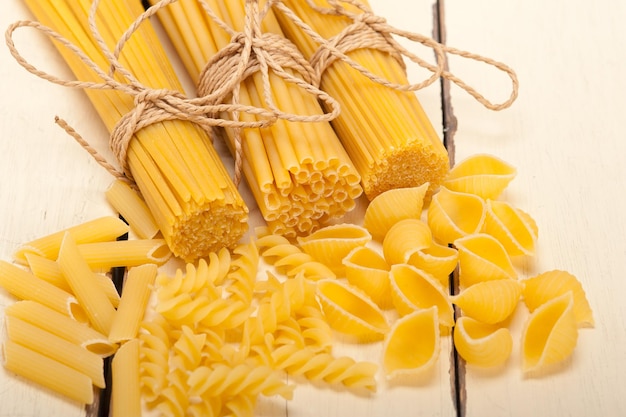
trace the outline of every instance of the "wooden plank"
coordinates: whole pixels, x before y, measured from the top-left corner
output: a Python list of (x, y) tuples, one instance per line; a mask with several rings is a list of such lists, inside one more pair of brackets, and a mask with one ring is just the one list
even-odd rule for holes
[[(102, 194), (112, 179), (103, 169), (53, 122), (55, 115), (63, 117), (106, 156), (111, 156), (106, 143), (107, 133), (82, 92), (53, 85), (29, 74), (14, 61), (5, 48), (0, 48), (0, 77), (6, 81), (0, 84), (0, 127), (3, 133), (0, 143), (0, 174), (4, 178), (0, 190), (3, 202), (0, 209), (0, 258), (9, 260), (16, 247), (23, 242), (102, 215), (113, 214)], [(442, 342), (440, 358), (432, 374), (427, 379), (406, 384), (385, 382), (382, 371), (379, 375), (380, 389), (373, 397), (362, 397), (343, 390), (303, 382), (297, 389), (295, 401), (287, 403), (273, 399), (262, 400), (258, 408), (258, 415), (274, 416), (287, 415), (321, 415), (334, 416), (347, 415), (380, 416), (454, 415), (454, 406), (450, 388), (449, 363), (450, 340), (447, 336)], [(28, 416), (54, 415), (85, 416), (83, 408), (12, 375), (0, 367), (0, 414)], [(371, 2), (377, 12), (399, 27), (429, 35), (432, 29), (432, 12), (430, 0), (408, 1), (393, 3), (377, 0)], [(70, 73), (47, 39), (31, 30), (18, 31), (14, 38), (23, 55), (39, 68), (61, 77), (72, 78)], [(440, 130), (441, 124), (439, 86), (436, 84), (418, 94), (434, 125)], [(29, 19), (31, 15), (20, 0), (3, 1), (0, 25), (3, 29), (16, 20)], [(351, 355), (358, 359), (380, 362), (382, 350), (380, 343), (358, 348), (344, 343), (337, 347), (336, 353)], [(16, 300), (0, 290), (0, 321), (4, 308)], [(413, 66), (412, 79), (427, 78)], [(430, 60), (432, 54), (426, 51)]]
[[(626, 378), (626, 332), (623, 322), (626, 312), (621, 296), (626, 288), (621, 272), (624, 256), (623, 243), (626, 230), (624, 215), (626, 203), (623, 192), (626, 169), (622, 161), (626, 149), (621, 122), (624, 115), (626, 84), (624, 51), (626, 7), (620, 0), (596, 2), (558, 0), (553, 2), (508, 1), (446, 2), (446, 24), (449, 45), (479, 53), (506, 62), (516, 69), (520, 80), (520, 97), (511, 109), (496, 113), (486, 110), (457, 88), (452, 88), (452, 103), (459, 127), (455, 137), (456, 161), (478, 152), (493, 153), (518, 167), (518, 175), (503, 197), (533, 215), (539, 225), (540, 235), (537, 257), (519, 262), (520, 276), (525, 277), (554, 268), (569, 270), (581, 280), (595, 314), (596, 328), (580, 330), (577, 349), (571, 359), (559, 372), (540, 378), (523, 378), (520, 366), (519, 335), (527, 314), (522, 308), (510, 324), (516, 343), (510, 362), (498, 372), (483, 372), (468, 367), (466, 377), (467, 398), (465, 415), (472, 417), (548, 415), (571, 416), (606, 415), (626, 415), (626, 399), (622, 393)], [(479, 64), (459, 59), (450, 59), (451, 70), (494, 99), (506, 97), (509, 86), (505, 78)]]
[[(38, 79), (21, 68), (10, 55), (3, 43), (0, 54), (0, 127), (2, 131), (0, 143), (0, 199), (0, 259), (11, 260), (13, 252), (18, 245), (32, 239), (99, 216), (114, 214), (104, 199), (103, 191), (110, 182), (110, 176), (84, 151), (54, 123), (55, 114), (65, 118), (84, 135), (96, 141), (106, 139), (106, 134), (96, 115), (86, 103), (84, 93), (63, 88)], [(0, 366), (0, 415), (41, 416), (47, 415), (72, 416), (85, 416), (83, 407), (11, 374)], [(15, 34), (15, 40), (26, 57), (41, 68), (60, 76), (69, 76), (69, 72), (48, 41), (31, 30), (23, 30)], [(29, 12), (20, 0), (13, 0), (2, 3), (0, 17), (0, 26), (3, 32), (14, 21), (31, 18)], [(4, 328), (4, 308), (16, 300), (2, 290), (0, 294), (0, 328)], [(107, 152), (106, 142), (101, 142), (103, 152)]]

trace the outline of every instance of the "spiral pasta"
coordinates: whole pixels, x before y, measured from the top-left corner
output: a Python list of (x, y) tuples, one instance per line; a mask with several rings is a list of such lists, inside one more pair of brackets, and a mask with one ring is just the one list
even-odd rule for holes
[(300, 348), (294, 345), (283, 345), (274, 350), (271, 354), (272, 366), (276, 369), (284, 370), (289, 374), (294, 376), (301, 375), (312, 381), (321, 381), (331, 384), (339, 384), (352, 389), (365, 389), (371, 391), (376, 391), (375, 375), (379, 367), (374, 363), (362, 361), (358, 362), (348, 356), (335, 357), (329, 353), (316, 351), (310, 347)]
[(316, 260), (310, 255), (303, 252), (301, 248), (291, 242), (283, 236), (270, 234), (258, 238), (256, 244), (259, 249), (260, 254), (267, 263), (275, 267), (279, 273), (283, 273), (290, 278), (302, 273), (307, 279), (315, 281), (326, 278), (336, 278), (336, 274), (327, 266)]

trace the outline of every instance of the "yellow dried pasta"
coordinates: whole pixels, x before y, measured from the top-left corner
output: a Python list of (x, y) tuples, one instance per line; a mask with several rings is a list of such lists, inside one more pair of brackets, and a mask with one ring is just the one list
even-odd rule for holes
[(299, 244), (303, 251), (309, 254), (316, 260), (327, 266), (339, 276), (343, 276), (345, 268), (342, 261), (347, 254), (356, 247), (364, 246), (371, 241), (372, 237), (370, 233), (364, 227), (348, 223), (343, 223), (324, 227), (307, 236), (297, 238)]
[(508, 328), (482, 322), (466, 316), (462, 316), (456, 320), (453, 336), (454, 346), (461, 357), (465, 360), (467, 364), (482, 367), (495, 367), (500, 366), (506, 362), (511, 355), (513, 344), (513, 339), (510, 331)]
[[(440, 350), (440, 337), (437, 307), (433, 306), (427, 309), (417, 310), (397, 320), (392, 327), (385, 341), (383, 349), (383, 361), (385, 372), (389, 379), (400, 375), (421, 374), (431, 368), (438, 359)], [(420, 339), (415, 339), (418, 334)]]
[(486, 208), (485, 201), (480, 197), (474, 194), (458, 192), (450, 190), (445, 187), (441, 187), (439, 191), (434, 195), (427, 211), (427, 221), (436, 242), (445, 245), (453, 243), (457, 239), (481, 231), (486, 217)]
[(391, 189), (384, 192), (375, 197), (368, 205), (365, 212), (363, 220), (363, 225), (372, 235), (373, 239), (382, 242), (387, 232), (393, 225), (401, 220), (408, 219), (420, 219), (425, 197), (429, 187), (428, 182), (416, 187), (412, 187)]
[(438, 320), (443, 329), (448, 329), (452, 327), (454, 323), (452, 304), (448, 295), (444, 288), (438, 280), (425, 272), (406, 264), (400, 264), (391, 266), (390, 280), (393, 302), (396, 309), (401, 316), (407, 315), (417, 310), (429, 308), (433, 306), (437, 307), (439, 319)]
[(525, 374), (536, 375), (548, 372), (571, 356), (577, 343), (578, 335), (578, 330), (574, 313), (574, 298), (572, 292), (568, 292), (541, 305), (530, 315), (524, 326), (522, 336), (522, 368)]
[(523, 286), (519, 281), (512, 279), (501, 279), (479, 282), (465, 289), (455, 296), (451, 296), (451, 300), (455, 304), (462, 310), (463, 314), (484, 323), (493, 324), (501, 322), (507, 319), (517, 307), (522, 291)]
[(459, 262), (459, 279), (461, 287), (466, 288), (479, 282), (491, 280), (504, 279), (517, 279), (517, 274), (509, 256), (502, 244), (492, 236), (484, 233), (477, 233), (456, 240), (454, 243), (458, 250)]
[(354, 337), (358, 341), (371, 341), (383, 339), (389, 327), (386, 317), (381, 310), (366, 294), (352, 286), (338, 280), (322, 280), (317, 283), (318, 297), (326, 318), (331, 327), (339, 332)]
[(381, 308), (387, 309), (392, 307), (391, 292), (389, 277), (390, 266), (378, 252), (367, 246), (354, 248), (344, 259), (343, 263), (345, 267), (345, 275), (349, 283), (361, 289)]
[(474, 194), (486, 199), (496, 199), (513, 179), (516, 175), (516, 169), (506, 162), (492, 155), (484, 154), (475, 154), (463, 160), (452, 168), (444, 180), (443, 185), (450, 190)]
[(538, 237), (538, 229), (535, 221), (530, 215), (506, 202), (502, 201), (487, 200), (486, 215), (483, 231), (493, 236), (500, 241), (511, 256), (526, 255), (530, 255), (534, 254), (536, 242)]
[(448, 285), (449, 276), (457, 266), (458, 262), (458, 251), (452, 247), (443, 245), (433, 242), (430, 247), (413, 252), (407, 260), (407, 264), (411, 265), (428, 273), (437, 278), (444, 285)]
[(404, 219), (394, 224), (387, 233), (383, 241), (383, 253), (386, 261), (390, 264), (397, 264), (406, 263), (414, 252), (430, 247), (432, 243), (433, 239), (431, 231), (428, 225), (424, 222), (418, 219)]
[(594, 322), (593, 313), (581, 283), (574, 275), (566, 271), (558, 270), (551, 270), (527, 279), (523, 280), (524, 286), (523, 295), (525, 304), (531, 312), (552, 299), (571, 291), (574, 299), (574, 316), (579, 327), (594, 327)]

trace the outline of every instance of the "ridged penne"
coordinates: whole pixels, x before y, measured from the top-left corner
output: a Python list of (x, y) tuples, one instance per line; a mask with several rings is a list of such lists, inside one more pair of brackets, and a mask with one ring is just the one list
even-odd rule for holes
[(6, 321), (6, 327), (8, 339), (12, 341), (73, 369), (89, 377), (94, 385), (100, 388), (105, 388), (105, 383), (102, 357), (39, 327), (13, 316), (7, 316)]
[(524, 326), (522, 336), (522, 368), (525, 374), (536, 375), (548, 372), (571, 355), (577, 343), (578, 335), (578, 330), (574, 313), (574, 297), (570, 291), (543, 304), (531, 313)]
[(430, 247), (433, 240), (431, 231), (426, 223), (418, 219), (404, 219), (394, 224), (389, 230), (385, 236), (382, 247), (385, 259), (390, 265), (397, 264), (406, 263), (414, 252)]
[(140, 377), (139, 360), (140, 362), (140, 344), (139, 339), (133, 339), (123, 344), (116, 353), (111, 364), (111, 417), (141, 417), (142, 413), (141, 408)]
[(434, 195), (427, 211), (427, 222), (432, 231), (433, 237), (435, 241), (443, 245), (450, 244), (461, 237), (480, 232), (483, 226), (486, 215), (486, 205), (484, 200), (479, 196), (472, 194), (453, 191), (441, 186), (439, 191)]
[[(38, 302), (56, 311), (66, 315), (80, 322), (85, 323), (89, 321), (87, 313), (72, 294), (57, 287), (35, 276), (30, 272), (22, 268), (2, 260), (0, 260), (0, 286), (16, 297), (22, 300), (30, 300)], [(89, 274), (93, 276), (90, 270)]]
[(57, 258), (59, 249), (64, 236), (66, 232), (70, 232), (78, 244), (86, 243), (112, 241), (128, 232), (129, 226), (123, 221), (117, 217), (113, 216), (105, 216), (76, 225), (31, 241), (19, 247), (14, 254), (15, 260), (20, 263), (26, 263), (25, 253), (33, 253), (54, 260)]
[(390, 279), (393, 303), (396, 309), (401, 316), (407, 315), (417, 310), (429, 308), (435, 306), (437, 307), (438, 321), (444, 330), (452, 327), (454, 323), (452, 304), (447, 293), (444, 288), (438, 280), (425, 272), (406, 264), (400, 264), (391, 266)]
[(23, 300), (12, 304), (6, 307), (5, 312), (6, 316), (15, 317), (28, 322), (60, 337), (89, 351), (104, 357), (112, 355), (118, 346), (108, 340), (106, 336), (90, 327), (35, 301)]
[(511, 261), (510, 257), (500, 242), (492, 236), (484, 233), (477, 233), (456, 240), (454, 243), (458, 251), (459, 265), (459, 279), (461, 287), (466, 288), (479, 282), (491, 280), (504, 279), (517, 279), (517, 274)]
[(513, 338), (508, 328), (482, 322), (466, 316), (457, 318), (453, 333), (454, 347), (467, 364), (482, 367), (496, 367), (504, 364), (511, 355), (513, 344)]
[(345, 274), (349, 283), (361, 289), (381, 308), (387, 309), (392, 307), (391, 292), (389, 277), (390, 267), (383, 257), (375, 250), (366, 246), (354, 248), (344, 259)]
[(328, 267), (340, 277), (344, 274), (343, 258), (352, 250), (356, 247), (365, 246), (372, 238), (371, 234), (364, 227), (348, 223), (327, 226), (314, 232), (307, 236), (297, 238), (298, 242), (303, 251)]
[(579, 327), (594, 327), (594, 322), (593, 313), (581, 283), (574, 275), (568, 272), (560, 270), (551, 270), (527, 279), (523, 280), (524, 286), (523, 295), (524, 301), (528, 308), (531, 312), (552, 299), (571, 291), (573, 296), (574, 304), (573, 308), (576, 321)]
[(492, 155), (484, 154), (475, 154), (456, 164), (449, 172), (442, 185), (451, 190), (468, 193), (475, 194), (485, 199), (493, 199), (499, 196), (516, 175), (516, 169), (506, 162)]
[(427, 371), (437, 362), (440, 351), (440, 331), (439, 316), (436, 306), (426, 309), (420, 309), (402, 317), (394, 323), (384, 343), (383, 352), (383, 361), (385, 373), (389, 379), (401, 375), (421, 374)]
[(92, 270), (98, 270), (107, 271), (114, 267), (128, 267), (139, 266), (148, 263), (153, 263), (161, 266), (171, 258), (172, 253), (164, 239), (134, 239), (132, 240), (125, 240), (82, 244), (78, 245), (79, 251), (81, 255), (89, 265)]
[(90, 323), (97, 331), (108, 335), (115, 315), (115, 309), (110, 301), (100, 289), (88, 264), (79, 251), (78, 245), (70, 233), (66, 233), (59, 250), (59, 254), (58, 261), (61, 271), (71, 288), (73, 293), (89, 318)]
[[(58, 262), (32, 253), (26, 253), (25, 256), (27, 260), (28, 266), (34, 275), (54, 285), (63, 290), (71, 293), (71, 289), (67, 281), (62, 274)], [(111, 278), (103, 274), (98, 273), (94, 273), (94, 278), (101, 289), (107, 296), (115, 308), (117, 308), (120, 300), (120, 296)]]
[(130, 187), (129, 183), (116, 179), (105, 192), (106, 199), (111, 205), (123, 218), (129, 225), (131, 231), (140, 239), (153, 239), (159, 232), (159, 228), (149, 208), (139, 193)]
[(363, 292), (350, 285), (337, 280), (322, 280), (317, 282), (317, 294), (326, 318), (332, 328), (342, 333), (355, 337), (357, 341), (371, 341), (383, 339), (389, 328), (388, 322), (380, 308)]
[(115, 343), (125, 342), (132, 339), (136, 338), (141, 322), (143, 319), (157, 273), (157, 266), (154, 264), (146, 264), (139, 266), (130, 268), (124, 281), (124, 285), (122, 295), (119, 306), (116, 311), (109, 334), (109, 339)]
[(429, 183), (425, 183), (420, 186), (404, 188), (391, 189), (384, 192), (375, 197), (368, 205), (364, 214), (363, 225), (371, 234), (374, 240), (382, 242), (388, 230), (396, 223), (401, 220), (408, 219), (420, 219), (425, 197), (429, 187)]
[(481, 322), (489, 324), (495, 324), (506, 320), (513, 312), (517, 307), (522, 291), (523, 286), (519, 281), (512, 279), (500, 279), (480, 282), (466, 288), (457, 295), (451, 297), (452, 302), (462, 310), (463, 314)]
[(530, 255), (534, 254), (535, 246), (538, 236), (538, 229), (536, 223), (530, 215), (506, 202), (501, 201), (487, 200), (487, 212), (483, 229), (484, 232), (493, 236), (500, 241), (511, 256), (526, 255)]
[(72, 368), (50, 358), (9, 340), (4, 342), (2, 349), (4, 360), (4, 367), (8, 370), (24, 377), (29, 380), (41, 385), (82, 404), (92, 404), (94, 399), (92, 381), (88, 376)]

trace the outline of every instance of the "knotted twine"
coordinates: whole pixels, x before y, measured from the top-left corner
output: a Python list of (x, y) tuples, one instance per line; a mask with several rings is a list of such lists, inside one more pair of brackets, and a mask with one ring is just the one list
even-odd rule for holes
[[(518, 96), (519, 84), (515, 71), (505, 64), (484, 56), (444, 45), (429, 37), (393, 27), (383, 17), (375, 15), (366, 5), (357, 0), (326, 0), (329, 7), (318, 6), (313, 0), (304, 0), (313, 11), (328, 15), (345, 17), (352, 22), (342, 31), (329, 39), (325, 39), (306, 23), (281, 0), (270, 0), (274, 6), (316, 42), (319, 46), (310, 60), (320, 80), (325, 70), (338, 60), (344, 62), (374, 82), (399, 91), (417, 91), (430, 85), (441, 78), (451, 81), (467, 92), (486, 108), (496, 111), (510, 107)], [(512, 86), (509, 98), (503, 102), (494, 104), (472, 87), (446, 69), (447, 58), (446, 54), (455, 55), (487, 64), (507, 74), (511, 80)], [(373, 73), (349, 57), (347, 53), (359, 49), (376, 49), (390, 54), (405, 68), (403, 57), (432, 72), (431, 76), (422, 82), (410, 84), (398, 84)], [(432, 65), (407, 49), (394, 39), (394, 35), (419, 43), (434, 50), (437, 65)], [(359, 12), (351, 12), (342, 3), (356, 7)]]
[[(129, 144), (136, 132), (149, 125), (169, 120), (184, 120), (197, 124), (211, 136), (215, 127), (233, 128), (237, 132), (234, 182), (238, 185), (241, 178), (242, 166), (240, 130), (244, 128), (255, 128), (268, 127), (280, 119), (308, 122), (330, 121), (340, 113), (338, 103), (315, 85), (313, 67), (301, 55), (295, 46), (281, 37), (261, 33), (260, 22), (268, 9), (259, 12), (257, 1), (246, 1), (246, 28), (241, 34), (229, 28), (232, 39), (231, 43), (207, 65), (203, 72), (199, 97), (189, 98), (180, 92), (167, 89), (153, 89), (143, 84), (118, 61), (124, 46), (144, 21), (153, 16), (158, 10), (178, 0), (162, 0), (148, 9), (137, 18), (120, 38), (113, 52), (108, 48), (96, 24), (96, 14), (100, 0), (93, 0), (88, 15), (89, 29), (97, 45), (110, 65), (109, 71), (105, 72), (78, 47), (54, 30), (38, 22), (32, 21), (19, 21), (9, 26), (5, 34), (6, 42), (11, 54), (21, 66), (34, 75), (58, 85), (83, 89), (115, 90), (134, 97), (134, 108), (122, 117), (112, 129), (109, 144), (121, 170), (109, 162), (66, 122), (57, 116), (54, 120), (86, 150), (113, 176), (133, 183), (126, 156)], [(11, 35), (20, 27), (30, 27), (57, 41), (71, 52), (100, 78), (102, 82), (66, 80), (40, 70), (29, 63), (18, 51)], [(269, 80), (269, 68), (285, 80), (296, 84), (328, 105), (332, 110), (328, 113), (310, 116), (287, 113), (278, 109), (273, 100)], [(248, 76), (257, 71), (261, 72), (264, 82), (264, 97), (268, 109), (238, 103), (239, 84)], [(254, 121), (240, 121), (238, 115), (243, 112), (257, 117)], [(290, 68), (304, 77), (299, 78), (287, 72), (285, 68)], [(115, 73), (121, 74), (125, 82), (114, 79)], [(220, 117), (224, 112), (235, 116), (228, 119)], [(223, 102), (230, 94), (232, 103)], [(203, 8), (211, 10), (202, 0)]]

